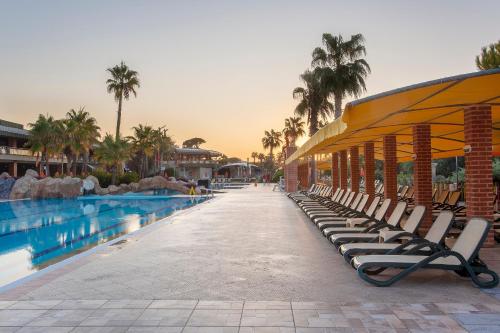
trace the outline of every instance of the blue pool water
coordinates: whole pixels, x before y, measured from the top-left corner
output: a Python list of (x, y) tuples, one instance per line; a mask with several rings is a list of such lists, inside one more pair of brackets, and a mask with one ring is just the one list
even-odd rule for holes
[(207, 199), (176, 196), (171, 192), (162, 190), (111, 196), (88, 196), (70, 199), (23, 200), (8, 202), (0, 202), (0, 286), (7, 284), (49, 265), (101, 243), (105, 242), (124, 234), (130, 233), (156, 221), (172, 213), (176, 210), (187, 208)]

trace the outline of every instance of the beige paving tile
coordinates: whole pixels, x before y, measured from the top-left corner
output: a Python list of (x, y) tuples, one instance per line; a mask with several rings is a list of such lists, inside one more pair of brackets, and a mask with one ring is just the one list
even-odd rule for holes
[(253, 309), (266, 310), (264, 309), (273, 310), (282, 310), (291, 309), (291, 304), (290, 302), (280, 301), (245, 301), (244, 308), (245, 309), (249, 309), (249, 310)]
[(187, 326), (189, 327), (185, 327), (182, 333), (238, 333), (239, 327), (191, 327)]
[(55, 309), (95, 309), (99, 308), (108, 301), (106, 300), (64, 300), (52, 308)]
[(109, 326), (107, 327), (77, 327), (70, 333), (124, 333), (128, 331), (128, 327), (113, 327)]
[(23, 326), (35, 319), (43, 315), (48, 310), (10, 310), (0, 310), (0, 327), (9, 326)]
[(97, 309), (89, 316), (83, 320), (80, 324), (80, 326), (113, 326), (117, 327), (122, 326), (131, 326), (144, 311), (144, 309)]
[(243, 312), (241, 322), (241, 326), (254, 326), (261, 327), (272, 326), (293, 327), (294, 325), (293, 316), (291, 310), (286, 310), (252, 309), (244, 309)]
[(239, 333), (295, 333), (295, 328), (291, 327), (241, 327), (239, 331)]
[(162, 326), (164, 327), (131, 327), (125, 332), (130, 333), (181, 333), (183, 329), (183, 327), (168, 327)]
[(232, 309), (241, 310), (243, 307), (243, 301), (214, 301), (200, 300), (197, 305), (195, 309)]
[(185, 326), (193, 310), (185, 309), (145, 309), (139, 318), (134, 322), (132, 326), (172, 326), (176, 327)]
[(9, 309), (51, 309), (53, 308), (62, 302), (61, 300), (34, 300), (32, 301), (20, 301), (16, 302), (9, 307)]
[(338, 311), (320, 310), (294, 310), (293, 313), (295, 324), (296, 326), (305, 327), (350, 327), (349, 321), (347, 319), (342, 313)]
[(153, 309), (194, 309), (196, 305), (199, 302), (196, 300), (154, 300), (149, 306), (148, 308)]
[(152, 302), (152, 300), (146, 300), (133, 299), (129, 300), (111, 300), (102, 305), (101, 308), (106, 309), (144, 309), (148, 307)]
[(86, 309), (88, 310), (80, 309), (70, 309), (64, 310), (61, 309), (57, 310), (48, 310), (37, 318), (29, 322), (28, 326), (77, 326), (84, 320), (91, 315), (94, 310)]
[(210, 310), (196, 309), (192, 314), (187, 325), (190, 326), (239, 326), (240, 324), (241, 314), (242, 310)]
[(64, 333), (68, 333), (73, 331), (74, 327), (49, 327), (51, 328), (43, 327), (24, 327), (19, 330), (15, 332), (18, 333)]

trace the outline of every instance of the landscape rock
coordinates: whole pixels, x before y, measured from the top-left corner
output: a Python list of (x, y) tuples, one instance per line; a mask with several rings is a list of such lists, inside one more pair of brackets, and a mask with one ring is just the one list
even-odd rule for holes
[(120, 184), (119, 186), (122, 192), (123, 193), (130, 192), (131, 190), (131, 188), (129, 184)]
[(130, 191), (135, 192), (137, 192), (139, 189), (139, 184), (135, 182), (133, 182), (129, 184), (130, 188)]
[(138, 191), (143, 191), (155, 189), (163, 189), (167, 188), (167, 184), (169, 183), (164, 177), (160, 176), (153, 176), (155, 177), (150, 177), (141, 179), (138, 184), (139, 184), (139, 188)]
[(105, 195), (109, 194), (109, 192), (108, 188), (104, 188), (98, 187), (100, 188), (95, 189), (95, 194), (100, 195)]
[(14, 184), (11, 190), (9, 197), (11, 199), (20, 199), (29, 198), (31, 195), (31, 189), (32, 185), (36, 184), (38, 181), (36, 178), (28, 174), (23, 177), (19, 178)]
[(0, 179), (6, 179), (10, 178), (10, 177), (9, 173), (5, 172), (2, 172), (0, 175)]
[(15, 179), (11, 177), (7, 178), (1, 178), (0, 176), (0, 199), (8, 199), (10, 195), (12, 187), (14, 186), (16, 180)]
[(115, 185), (109, 185), (107, 189), (109, 195), (110, 194), (119, 194), (123, 193), (121, 188)]
[(34, 199), (45, 198), (73, 198), (81, 194), (82, 182), (81, 178), (73, 178), (68, 176), (62, 179), (58, 178), (47, 177), (32, 184), (31, 186), (30, 197)]
[(26, 169), (25, 176), (29, 176), (34, 177), (36, 178), (40, 176), (39, 175), (38, 172), (32, 169), (28, 169), (27, 171)]

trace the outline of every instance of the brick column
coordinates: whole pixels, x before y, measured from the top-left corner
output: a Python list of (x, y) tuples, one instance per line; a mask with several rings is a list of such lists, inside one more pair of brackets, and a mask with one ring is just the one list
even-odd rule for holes
[(357, 193), (359, 193), (360, 181), (360, 175), (359, 154), (359, 148), (356, 146), (350, 148), (350, 158), (351, 180), (351, 190)]
[[(492, 119), (491, 106), (487, 105), (477, 105), (465, 108), (464, 113), (464, 130), (465, 144), (471, 147), (470, 151), (465, 153), (466, 193), (467, 217), (481, 217), (493, 222), (493, 201), (494, 199), (492, 183)], [(487, 240), (484, 244), (485, 248), (494, 246), (494, 235), (493, 230), (490, 230)]]
[(388, 210), (388, 214), (391, 214), (398, 201), (397, 190), (397, 162), (396, 141), (396, 137), (393, 135), (383, 136), (383, 144), (384, 166), (384, 197), (391, 199), (391, 204)]
[(343, 150), (339, 152), (340, 158), (340, 187), (345, 190), (347, 190), (347, 178), (348, 174), (347, 165), (347, 150)]
[(332, 173), (332, 187), (334, 191), (339, 187), (339, 155), (336, 151), (335, 153), (332, 153), (332, 161), (331, 165)]
[[(298, 190), (298, 161), (294, 159), (294, 161), (284, 166), (285, 186), (285, 192), (294, 192)], [(286, 158), (292, 155), (298, 148), (294, 146), (286, 147), (285, 154)]]
[(17, 162), (13, 162), (9, 164), (9, 170), (8, 172), (11, 177), (17, 177), (18, 172), (17, 171), (18, 167), (17, 169)]
[(422, 205), (426, 207), (426, 213), (419, 229), (420, 235), (425, 235), (432, 224), (432, 164), (431, 141), (431, 129), (429, 124), (418, 124), (413, 126), (413, 148), (415, 157), (414, 162), (414, 187), (415, 205)]
[(374, 198), (375, 192), (375, 169), (374, 146), (374, 142), (366, 142), (364, 145), (364, 158), (365, 180), (365, 190), (366, 194), (370, 195), (370, 201)]

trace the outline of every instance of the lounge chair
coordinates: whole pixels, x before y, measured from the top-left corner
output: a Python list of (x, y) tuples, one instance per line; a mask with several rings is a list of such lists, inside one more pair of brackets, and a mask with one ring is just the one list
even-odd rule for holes
[(381, 232), (384, 231), (396, 231), (400, 232), (403, 230), (398, 226), (406, 210), (406, 202), (398, 202), (387, 222), (380, 222), (365, 228), (361, 227), (341, 228), (337, 228), (338, 230), (332, 232), (328, 239), (336, 246), (337, 250), (342, 244), (350, 242), (370, 242), (378, 240)]
[(318, 218), (313, 221), (322, 232), (325, 228), (334, 227), (346, 227), (349, 219), (361, 219), (368, 220), (372, 218), (377, 208), (381, 198), (376, 196), (372, 201), (366, 212), (363, 211), (369, 198), (369, 195), (364, 195), (364, 196), (358, 207), (356, 211), (344, 216), (340, 217), (322, 217)]
[(333, 208), (328, 207), (324, 207), (310, 208), (305, 211), (308, 216), (312, 219), (319, 217), (326, 216), (337, 216), (343, 212), (349, 209), (350, 206), (354, 205), (353, 209), (358, 205), (363, 195), (360, 193), (357, 194), (353, 192), (351, 192), (347, 200), (343, 204)]
[(453, 219), (453, 212), (449, 211), (442, 211), (433, 223), (426, 234), (425, 238), (421, 238), (414, 234), (400, 234), (397, 240), (403, 239), (408, 241), (403, 244), (395, 242), (391, 239), (386, 239), (384, 243), (350, 243), (344, 244), (339, 247), (339, 251), (349, 264), (354, 256), (368, 254), (399, 254), (404, 252), (408, 254), (429, 254), (436, 250), (440, 250), (443, 248), (440, 246), (451, 227)]
[(385, 222), (385, 216), (390, 205), (392, 199), (385, 199), (373, 218), (360, 218), (348, 219), (345, 226), (324, 228), (322, 231), (325, 237), (329, 238), (329, 236), (337, 232), (362, 232), (371, 226), (379, 224)]
[[(468, 223), (450, 250), (443, 249), (427, 256), (417, 255), (407, 255), (403, 254), (395, 255), (364, 255), (354, 257), (352, 261), (353, 267), (357, 269), (358, 274), (363, 280), (376, 286), (389, 286), (421, 268), (448, 270), (453, 271), (461, 276), (467, 276), (471, 278), (473, 283), (482, 288), (492, 288), (497, 286), (499, 282), (499, 276), (493, 271), (489, 270), (486, 264), (479, 259), (478, 253), (487, 236), (491, 224), (483, 218), (472, 218)], [(400, 269), (401, 271), (395, 275), (383, 280), (369, 277), (369, 275), (377, 274), (389, 268)], [(482, 274), (492, 277), (488, 280), (482, 280), (478, 277)]]

